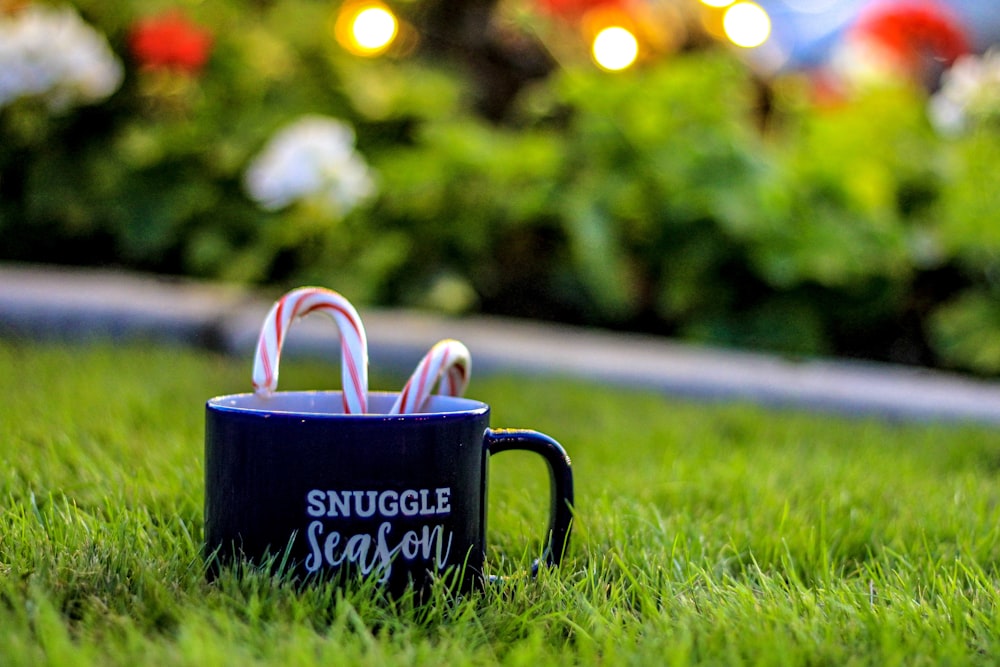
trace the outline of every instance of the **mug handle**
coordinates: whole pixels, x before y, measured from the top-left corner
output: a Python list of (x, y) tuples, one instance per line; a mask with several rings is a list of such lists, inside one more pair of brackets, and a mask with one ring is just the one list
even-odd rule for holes
[(573, 481), (570, 458), (561, 445), (554, 439), (537, 431), (522, 429), (487, 429), (485, 437), (485, 446), (490, 455), (512, 450), (522, 450), (539, 454), (545, 459), (550, 475), (551, 494), (548, 539), (543, 555), (547, 564), (556, 566), (560, 563), (568, 543), (571, 528), (574, 499)]

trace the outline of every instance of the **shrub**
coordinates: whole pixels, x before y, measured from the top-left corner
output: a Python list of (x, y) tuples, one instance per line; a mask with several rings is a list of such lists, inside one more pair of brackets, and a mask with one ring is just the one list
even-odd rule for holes
[[(333, 286), (360, 302), (427, 306), (460, 313), (469, 309), (671, 334), (695, 341), (773, 349), (793, 354), (838, 354), (1000, 372), (999, 229), (990, 218), (1000, 203), (989, 179), (1000, 154), (996, 104), (953, 95), (933, 105), (960, 128), (944, 135), (928, 123), (926, 94), (904, 86), (882, 88), (831, 108), (810, 102), (807, 82), (791, 76), (764, 86), (728, 51), (694, 50), (617, 75), (568, 65), (523, 91), (500, 124), (476, 114), (467, 69), (422, 57), (357, 59), (338, 49), (330, 30), (337, 7), (296, 0), (229, 0), (185, 6), (124, 0), (77, 1), (91, 52), (105, 54), (104, 85), (88, 88), (68, 75), (64, 85), (0, 96), (0, 259), (100, 264), (264, 284), (318, 283)], [(0, 31), (10, 29), (18, 14), (0, 15)]]

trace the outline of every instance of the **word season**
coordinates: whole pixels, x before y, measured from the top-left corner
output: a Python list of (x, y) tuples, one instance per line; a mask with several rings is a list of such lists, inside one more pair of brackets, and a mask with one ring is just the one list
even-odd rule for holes
[(432, 489), (409, 489), (397, 492), (392, 490), (376, 491), (343, 491), (312, 489), (306, 495), (307, 506), (306, 511), (310, 517), (338, 517), (349, 518), (353, 517), (366, 518), (373, 516), (377, 513), (380, 517), (389, 518), (401, 515), (409, 517), (442, 515), (451, 513), (450, 498), (450, 487)]

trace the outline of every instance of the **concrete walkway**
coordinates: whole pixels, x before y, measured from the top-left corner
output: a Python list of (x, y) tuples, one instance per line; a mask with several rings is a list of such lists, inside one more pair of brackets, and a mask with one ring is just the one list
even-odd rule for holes
[[(1000, 424), (1000, 382), (982, 381), (954, 374), (882, 364), (826, 360), (791, 361), (775, 356), (685, 345), (660, 338), (489, 317), (449, 318), (420, 312), (361, 309), (368, 335), (371, 366), (377, 370), (409, 372), (434, 341), (447, 337), (461, 339), (473, 354), (474, 373), (511, 372), (583, 378), (617, 386), (655, 389), (672, 395), (704, 400), (742, 401), (896, 419), (966, 421)], [(240, 288), (108, 271), (0, 264), (0, 335), (78, 341), (92, 338), (141, 339), (200, 346), (251, 359), (259, 329), (273, 297)], [(337, 360), (336, 328), (325, 318), (306, 318), (289, 331), (285, 355), (318, 355)]]

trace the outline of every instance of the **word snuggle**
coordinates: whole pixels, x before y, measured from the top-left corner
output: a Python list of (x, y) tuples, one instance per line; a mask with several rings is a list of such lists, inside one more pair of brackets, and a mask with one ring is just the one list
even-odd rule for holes
[[(315, 572), (325, 565), (336, 568), (346, 564), (356, 566), (365, 577), (375, 571), (379, 576), (379, 582), (388, 581), (396, 557), (409, 562), (420, 560), (429, 562), (434, 569), (441, 570), (446, 566), (451, 550), (453, 535), (442, 523), (427, 523), (419, 528), (394, 533), (392, 518), (426, 517), (428, 521), (451, 514), (451, 488), (445, 487), (433, 489), (381, 490), (330, 490), (312, 489), (306, 493), (306, 514), (313, 518), (306, 531), (310, 552), (304, 564), (308, 572)], [(335, 530), (328, 530), (323, 519), (383, 519), (374, 531), (347, 535)]]

